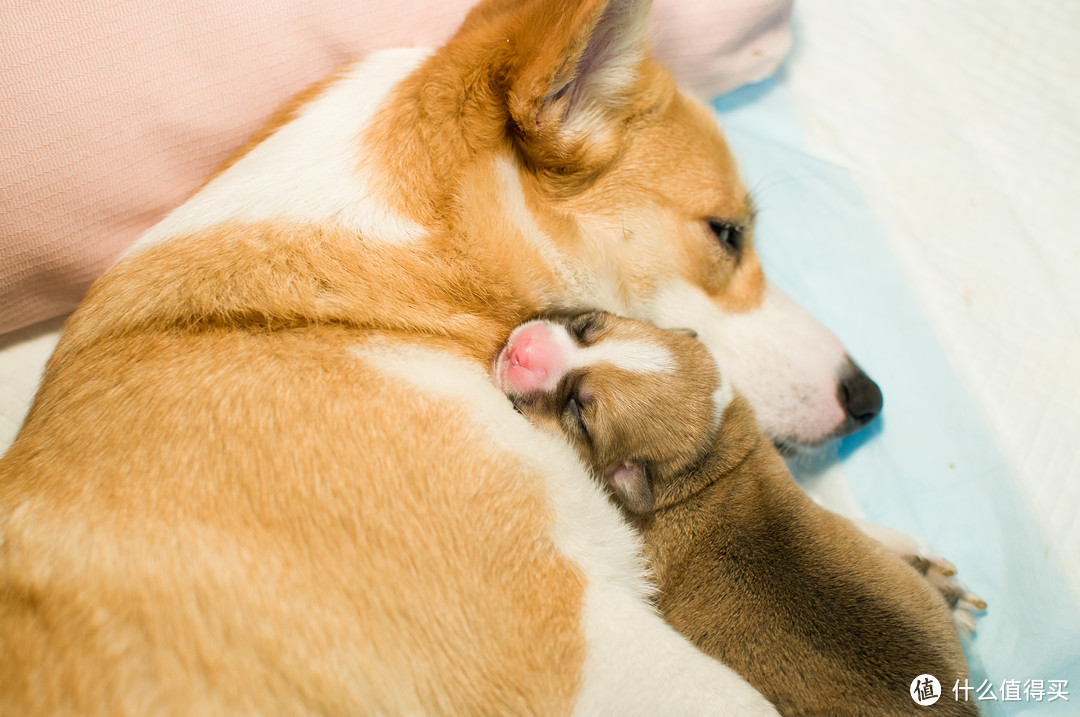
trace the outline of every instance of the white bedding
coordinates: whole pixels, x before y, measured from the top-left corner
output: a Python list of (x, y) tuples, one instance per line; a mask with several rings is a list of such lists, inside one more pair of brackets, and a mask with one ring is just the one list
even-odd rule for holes
[(815, 0), (796, 5), (796, 51), (787, 64), (786, 82), (794, 98), (807, 148), (815, 155), (848, 168), (866, 199), (955, 372), (979, 408), (1043, 530), (1048, 549), (1064, 569), (1074, 598), (1080, 601), (1080, 334), (1080, 42), (1080, 3), (956, 0), (867, 1)]

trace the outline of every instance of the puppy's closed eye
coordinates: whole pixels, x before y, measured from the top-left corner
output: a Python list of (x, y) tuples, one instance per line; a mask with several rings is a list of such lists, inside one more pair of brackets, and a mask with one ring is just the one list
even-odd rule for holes
[(572, 431), (576, 431), (587, 444), (591, 445), (592, 439), (588, 427), (585, 414), (585, 410), (591, 398), (581, 389), (580, 383), (571, 387), (564, 404), (563, 410)]
[(566, 411), (574, 421), (583, 434), (587, 437), (588, 433), (587, 427), (584, 419), (581, 405), (576, 396), (572, 395), (568, 399), (566, 405)]
[(567, 333), (581, 346), (588, 346), (594, 343), (598, 336), (599, 330), (598, 315), (594, 312), (589, 312), (578, 316), (572, 319), (566, 326)]

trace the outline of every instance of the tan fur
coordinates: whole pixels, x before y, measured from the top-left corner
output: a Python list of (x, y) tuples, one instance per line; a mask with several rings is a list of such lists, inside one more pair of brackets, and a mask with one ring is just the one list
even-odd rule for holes
[[(53, 362), (86, 350), (86, 343), (104, 335), (124, 337), (151, 327), (198, 331), (218, 327), (262, 332), (328, 323), (353, 328), (386, 329), (451, 338), (480, 361), (494, 353), (499, 335), (540, 304), (540, 295), (508, 278), (510, 257), (484, 254), (478, 246), (471, 258), (456, 253), (452, 245), (432, 242), (422, 249), (358, 243), (356, 237), (339, 229), (281, 223), (258, 225), (223, 225), (184, 240), (153, 247), (133, 261), (121, 263), (93, 286), (77, 319), (69, 322)], [(409, 292), (400, 292), (402, 275), (410, 277)]]
[[(678, 94), (670, 77), (645, 56), (631, 83), (586, 110), (583, 128), (567, 131), (570, 100), (543, 101), (577, 75), (574, 65), (607, 7), (603, 0), (490, 1), (471, 14), (460, 34), (403, 83), (355, 147), (386, 201), (426, 229), (422, 243), (396, 248), (328, 226), (226, 223), (134, 253), (98, 281), (65, 329), (24, 427), (0, 465), (0, 654), (0, 714), (356, 714), (360, 713), (565, 714), (572, 708), (582, 676), (584, 578), (547, 535), (553, 519), (542, 475), (493, 443), (463, 401), (430, 397), (358, 358), (352, 350), (367, 345), (432, 347), (482, 370), (511, 326), (538, 309), (575, 304), (593, 290), (587, 278), (607, 271), (626, 302), (652, 294), (658, 277), (690, 274), (720, 302), (747, 308), (760, 298), (760, 269), (749, 248), (738, 264), (719, 250), (704, 221), (711, 216), (749, 223), (749, 209), (729, 151), (707, 113)], [(569, 259), (549, 268), (506, 211), (495, 166), (511, 161), (530, 213)], [(303, 111), (303, 103), (334, 89), (334, 77), (298, 98), (252, 140), (256, 144)], [(605, 247), (624, 231), (627, 250), (615, 256)], [(250, 146), (225, 164), (225, 176)]]
[[(555, 550), (516, 537), (542, 532), (549, 521), (540, 479), (507, 455), (477, 449), (491, 441), (476, 433), (462, 407), (393, 385), (342, 350), (373, 339), (357, 330), (325, 324), (245, 333), (218, 326), (180, 329), (165, 325), (142, 331), (140, 342), (106, 336), (50, 374), (21, 438), (0, 467), (4, 595), (0, 634), (19, 656), (0, 662), (3, 714), (38, 714), (66, 709), (82, 714), (125, 709), (133, 713), (351, 713), (357, 708), (394, 712), (496, 713), (568, 710), (583, 654), (576, 625), (582, 578)], [(445, 462), (455, 465), (469, 481), (442, 480)], [(431, 432), (401, 431), (402, 422), (443, 427)], [(109, 410), (120, 395), (129, 410)]]
[(977, 714), (974, 705), (943, 698), (932, 708), (918, 706), (908, 695), (909, 684), (918, 674), (931, 673), (945, 686), (969, 677), (955, 627), (945, 601), (920, 574), (848, 521), (814, 504), (792, 479), (775, 448), (758, 427), (748, 404), (737, 394), (726, 407), (716, 431), (712, 399), (720, 378), (706, 349), (691, 338), (599, 312), (558, 319), (572, 334), (586, 324), (585, 345), (612, 340), (649, 340), (666, 348), (679, 359), (676, 372), (636, 374), (604, 363), (573, 369), (560, 380), (580, 402), (585, 429), (574, 420), (565, 390), (514, 397), (519, 409), (539, 426), (567, 437), (600, 479), (610, 481), (613, 467), (629, 465), (641, 470), (648, 486), (614, 491), (633, 506), (645, 494), (651, 507), (627, 515), (642, 533), (659, 590), (658, 605), (665, 619), (706, 651), (741, 673), (785, 715), (862, 715)]

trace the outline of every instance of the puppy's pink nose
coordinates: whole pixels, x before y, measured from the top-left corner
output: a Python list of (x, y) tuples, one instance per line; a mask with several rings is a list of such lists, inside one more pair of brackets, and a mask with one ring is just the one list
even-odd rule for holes
[(550, 378), (562, 370), (563, 359), (561, 351), (554, 341), (550, 329), (542, 324), (535, 324), (524, 329), (515, 335), (507, 348), (505, 377), (512, 387), (519, 392), (530, 392), (544, 389)]

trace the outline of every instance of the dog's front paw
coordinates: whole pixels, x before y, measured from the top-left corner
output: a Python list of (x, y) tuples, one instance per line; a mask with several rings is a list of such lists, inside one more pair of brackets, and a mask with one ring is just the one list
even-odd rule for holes
[(941, 594), (952, 611), (956, 623), (963, 632), (972, 633), (976, 630), (975, 616), (986, 611), (987, 605), (983, 599), (966, 588), (956, 577), (957, 568), (925, 542), (907, 534), (884, 526), (860, 520), (855, 522), (859, 528), (911, 565)]

